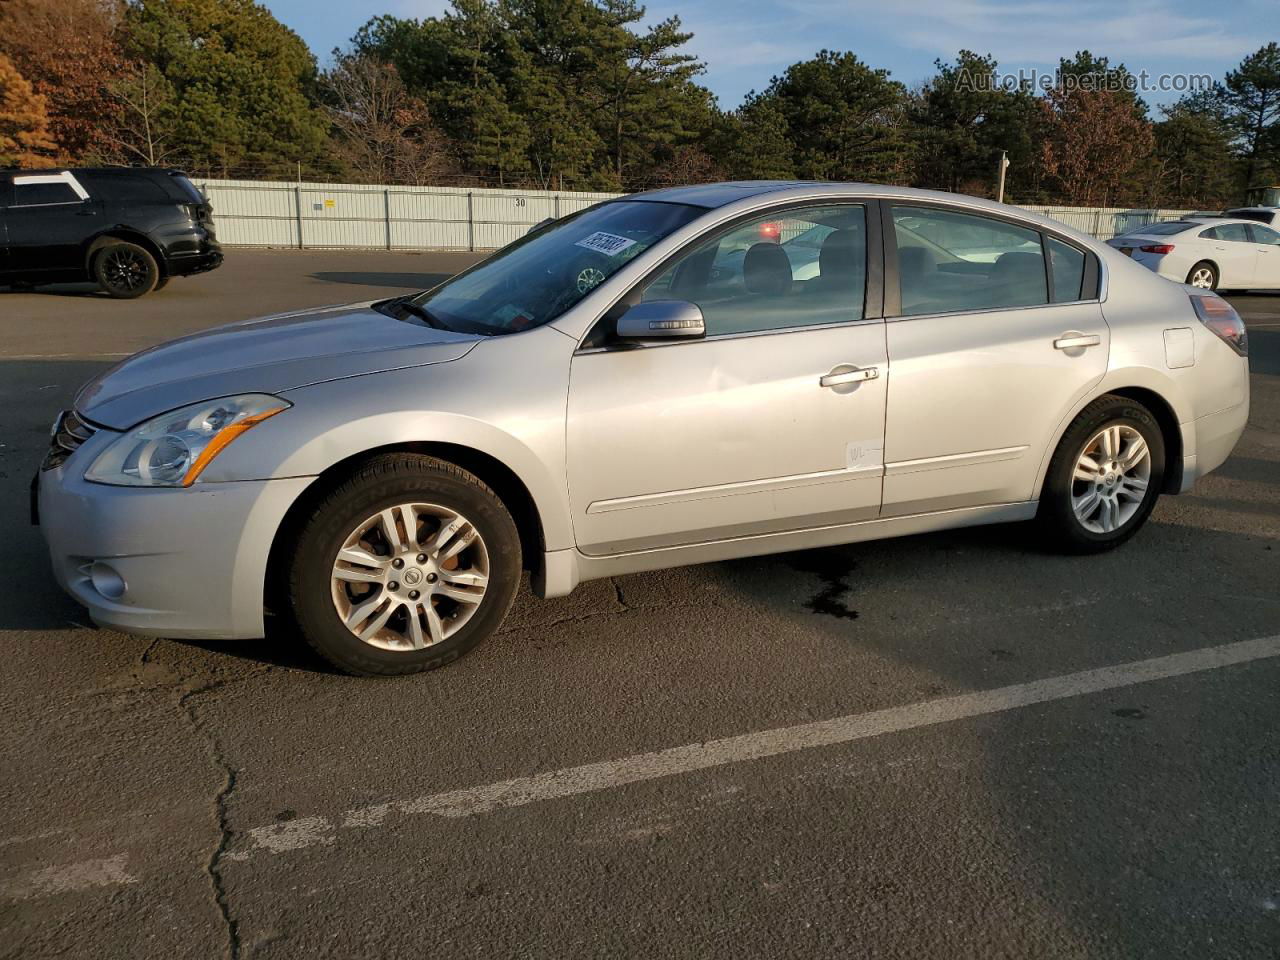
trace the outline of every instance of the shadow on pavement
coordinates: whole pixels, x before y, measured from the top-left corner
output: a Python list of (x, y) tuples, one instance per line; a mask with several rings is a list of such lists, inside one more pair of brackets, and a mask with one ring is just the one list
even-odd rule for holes
[(88, 282), (78, 283), (60, 283), (34, 286), (12, 287), (0, 286), (0, 298), (6, 294), (21, 295), (37, 295), (75, 297), (92, 297), (104, 299), (111, 299), (96, 283)]
[(444, 273), (423, 273), (373, 272), (359, 271), (343, 272), (324, 271), (310, 274), (313, 279), (334, 283), (394, 288), (429, 289), (450, 278), (454, 274)]

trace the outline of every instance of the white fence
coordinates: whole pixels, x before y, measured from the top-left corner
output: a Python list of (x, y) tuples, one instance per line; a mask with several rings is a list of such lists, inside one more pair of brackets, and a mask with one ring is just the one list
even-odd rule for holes
[(1082, 232), (1090, 234), (1098, 239), (1104, 240), (1121, 235), (1147, 223), (1178, 219), (1195, 211), (1189, 210), (1138, 208), (1095, 208), (1027, 205), (1023, 208), (1055, 219)]
[[(213, 205), (219, 239), (227, 245), (424, 250), (489, 250), (499, 248), (525, 234), (531, 226), (548, 217), (555, 218), (620, 194), (565, 191), (533, 191), (439, 187), (405, 187), (196, 179)], [(1145, 223), (1176, 218), (1191, 211), (1118, 208), (1087, 208), (1052, 206), (1027, 207), (1104, 240)]]
[(565, 215), (617, 194), (563, 191), (553, 192), (437, 187), (403, 187), (194, 179), (213, 205), (218, 238), (227, 245), (388, 249), (482, 250), (499, 248), (524, 235), (531, 226), (547, 218)]

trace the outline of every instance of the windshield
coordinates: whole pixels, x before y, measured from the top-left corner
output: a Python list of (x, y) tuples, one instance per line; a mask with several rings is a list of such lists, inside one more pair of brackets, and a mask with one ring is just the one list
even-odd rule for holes
[(506, 247), (477, 266), (442, 285), (406, 301), (419, 318), (448, 330), (494, 335), (517, 332), (550, 322), (581, 301), (591, 290), (656, 243), (703, 214), (705, 209), (679, 204), (642, 201), (611, 201), (587, 209), (539, 229)]

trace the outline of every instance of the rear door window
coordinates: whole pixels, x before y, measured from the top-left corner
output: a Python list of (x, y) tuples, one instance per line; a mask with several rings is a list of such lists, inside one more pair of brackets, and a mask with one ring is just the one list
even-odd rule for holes
[(1217, 233), (1216, 239), (1231, 242), (1251, 242), (1245, 225), (1240, 223), (1220, 224), (1216, 229)]
[(983, 216), (936, 208), (894, 205), (892, 209), (898, 256), (898, 270), (901, 289), (901, 313), (906, 316), (1032, 306), (1050, 302), (1044, 254), (1038, 231)]
[(14, 186), (15, 194), (13, 206), (17, 207), (30, 206), (39, 206), (80, 202), (80, 198), (67, 182), (39, 182), (29, 183), (17, 182)]
[(1259, 224), (1250, 226), (1249, 229), (1253, 236), (1255, 243), (1267, 245), (1280, 245), (1280, 234), (1268, 227)]

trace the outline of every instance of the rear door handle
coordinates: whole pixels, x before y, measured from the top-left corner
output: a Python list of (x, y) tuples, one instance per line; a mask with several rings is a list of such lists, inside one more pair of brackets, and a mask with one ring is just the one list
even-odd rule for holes
[(1054, 340), (1053, 345), (1055, 349), (1062, 350), (1095, 346), (1101, 344), (1101, 339), (1099, 335), (1067, 335)]
[(819, 383), (821, 387), (826, 388), (847, 384), (877, 379), (880, 375), (877, 367), (869, 367), (836, 373), (836, 372), (829, 373), (820, 377)]

